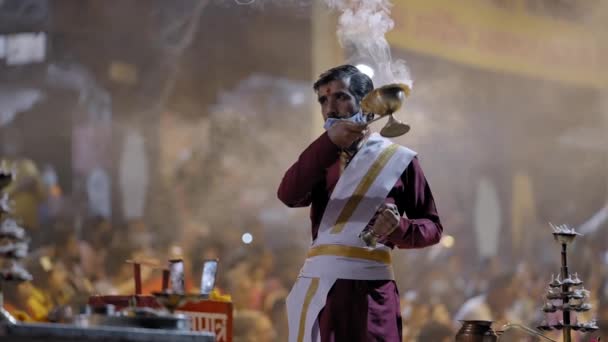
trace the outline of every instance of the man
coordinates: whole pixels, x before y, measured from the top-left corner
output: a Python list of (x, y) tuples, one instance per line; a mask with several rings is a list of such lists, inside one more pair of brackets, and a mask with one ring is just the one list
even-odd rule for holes
[[(390, 249), (395, 248), (420, 248), (432, 245), (439, 241), (443, 230), (435, 206), (432, 194), (413, 151), (397, 145), (376, 134), (370, 134), (365, 123), (374, 115), (360, 112), (361, 99), (374, 88), (372, 80), (352, 65), (343, 65), (324, 72), (314, 86), (326, 124), (326, 131), (302, 152), (297, 162), (287, 170), (278, 190), (278, 198), (289, 207), (311, 206), (312, 235), (313, 243), (299, 277), (287, 299), (290, 341), (401, 341), (401, 324), (399, 296), (390, 264)], [(367, 246), (359, 236), (364, 229), (380, 239), (375, 247)]]

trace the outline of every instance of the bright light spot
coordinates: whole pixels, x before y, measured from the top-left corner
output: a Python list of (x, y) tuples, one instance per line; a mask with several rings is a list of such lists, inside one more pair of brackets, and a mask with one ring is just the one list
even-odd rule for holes
[(355, 66), (362, 72), (371, 78), (373, 78), (374, 74), (375, 74), (374, 70), (370, 66), (363, 64), (359, 64)]
[(300, 105), (304, 103), (306, 99), (304, 94), (300, 92), (296, 92), (292, 94), (289, 99), (292, 106), (295, 106)]
[(246, 244), (250, 244), (253, 240), (253, 238), (252, 234), (248, 233), (244, 233), (242, 236), (242, 242)]
[(451, 235), (446, 235), (441, 239), (441, 243), (444, 247), (449, 248), (453, 247), (455, 241), (454, 237), (450, 236)]

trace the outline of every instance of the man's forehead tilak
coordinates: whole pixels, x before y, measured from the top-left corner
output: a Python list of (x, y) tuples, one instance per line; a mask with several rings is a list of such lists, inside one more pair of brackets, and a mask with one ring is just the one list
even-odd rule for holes
[(348, 78), (344, 78), (346, 79), (339, 80), (335, 80), (323, 85), (318, 88), (317, 93), (319, 96), (332, 94), (334, 88), (340, 87), (340, 89), (336, 89), (340, 91), (350, 92), (349, 89), (349, 83), (350, 79)]

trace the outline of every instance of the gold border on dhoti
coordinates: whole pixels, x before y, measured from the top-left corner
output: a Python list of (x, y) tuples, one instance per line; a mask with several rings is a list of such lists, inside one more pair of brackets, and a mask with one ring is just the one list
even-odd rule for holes
[(335, 225), (331, 229), (330, 234), (336, 234), (341, 233), (350, 218), (361, 201), (384, 167), (395, 153), (398, 150), (399, 144), (392, 144), (381, 152), (359, 184), (345, 205), (338, 218)]
[(326, 245), (320, 245), (310, 249), (307, 256), (310, 257), (321, 256), (325, 255), (346, 257), (374, 261), (386, 264), (391, 264), (391, 255), (389, 251), (385, 250), (373, 249), (344, 245), (338, 245), (328, 244)]
[(308, 312), (308, 308), (319, 286), (319, 282), (320, 278), (312, 278), (309, 286), (306, 293), (302, 308), (300, 315), (299, 326), (297, 340), (298, 342), (302, 342), (304, 338), (305, 329), (306, 321), (306, 317)]

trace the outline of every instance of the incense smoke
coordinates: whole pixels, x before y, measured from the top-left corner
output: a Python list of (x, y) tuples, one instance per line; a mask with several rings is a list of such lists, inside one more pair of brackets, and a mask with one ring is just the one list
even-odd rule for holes
[(408, 68), (404, 60), (392, 60), (390, 47), (384, 35), (394, 27), (394, 22), (390, 16), (391, 3), (387, 0), (325, 0), (328, 6), (341, 12), (337, 32), (340, 43), (349, 55), (349, 60), (353, 62), (360, 62), (370, 65), (375, 70), (374, 79), (376, 86), (397, 82), (404, 83), (411, 87), (413, 82)]

